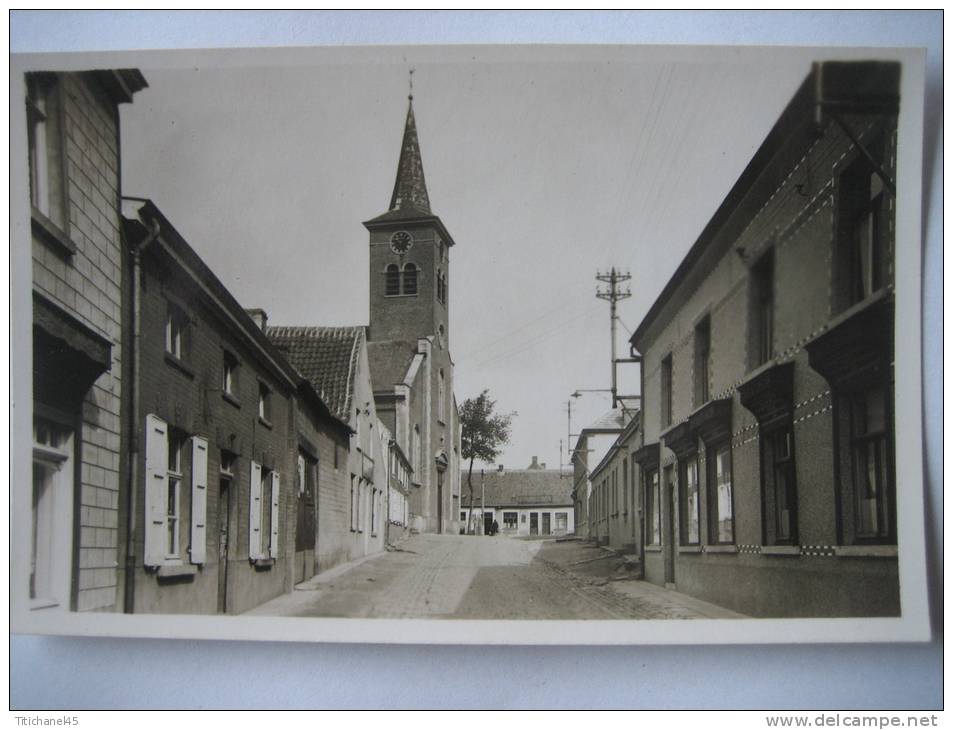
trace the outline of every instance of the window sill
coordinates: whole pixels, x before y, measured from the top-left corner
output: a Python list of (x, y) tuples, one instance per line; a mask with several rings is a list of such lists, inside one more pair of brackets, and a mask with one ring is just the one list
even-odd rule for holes
[(169, 565), (163, 565), (158, 568), (157, 574), (159, 578), (168, 578), (194, 575), (199, 571), (196, 565), (177, 564), (171, 564)]
[(61, 255), (68, 258), (73, 256), (77, 250), (76, 245), (64, 231), (44, 214), (34, 206), (31, 217), (31, 227), (33, 234), (52, 247)]
[(275, 558), (261, 558), (259, 559), (250, 559), (251, 562), (254, 568), (259, 571), (266, 570), (270, 570), (275, 563)]
[(273, 425), (269, 420), (259, 416), (258, 418), (258, 422), (270, 430), (273, 429)]
[(710, 553), (738, 554), (738, 549), (736, 545), (722, 544), (717, 544), (713, 545), (706, 545), (703, 552)]
[(191, 379), (195, 377), (194, 371), (179, 358), (167, 351), (164, 354), (165, 362), (178, 370)]
[(693, 554), (691, 553), (700, 554), (702, 551), (702, 545), (679, 545), (678, 548), (678, 552), (680, 553)]
[(415, 293), (413, 294), (384, 294), (385, 298), (391, 299), (402, 298), (415, 298), (419, 296), (419, 295)]
[(799, 556), (801, 551), (800, 545), (767, 545), (761, 547), (760, 553), (763, 555), (790, 556)]
[(662, 553), (662, 545), (646, 545), (644, 548), (645, 552), (649, 552)]
[(32, 611), (58, 607), (60, 604), (55, 598), (36, 598), (30, 600), (29, 609)]
[(226, 391), (222, 391), (222, 399), (230, 404), (236, 408), (240, 409), (241, 405), (240, 401), (232, 394)]
[(896, 558), (898, 555), (898, 548), (894, 545), (862, 545), (840, 546), (835, 546), (835, 555), (839, 557), (891, 558)]

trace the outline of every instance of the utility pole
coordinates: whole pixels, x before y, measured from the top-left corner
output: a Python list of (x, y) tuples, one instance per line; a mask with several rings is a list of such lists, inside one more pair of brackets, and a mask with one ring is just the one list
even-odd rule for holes
[(596, 279), (608, 285), (606, 289), (597, 288), (596, 297), (610, 302), (611, 356), (611, 382), (612, 404), (613, 410), (616, 406), (618, 401), (617, 376), (616, 367), (617, 363), (616, 342), (617, 301), (631, 297), (631, 292), (627, 285), (625, 291), (620, 290), (619, 285), (630, 280), (632, 275), (628, 273), (623, 274), (612, 267), (609, 272), (605, 274), (597, 272)]
[(485, 535), (485, 469), (481, 469), (481, 504), (480, 527), (480, 534)]

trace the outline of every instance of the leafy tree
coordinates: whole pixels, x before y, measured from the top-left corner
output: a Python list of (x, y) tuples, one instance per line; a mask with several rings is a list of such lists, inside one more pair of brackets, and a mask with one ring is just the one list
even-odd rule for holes
[(512, 417), (517, 413), (495, 414), (496, 402), (490, 398), (488, 389), (484, 389), (477, 398), (469, 398), (463, 402), (459, 410), (461, 429), (461, 447), (463, 459), (469, 459), (469, 465), (467, 481), (470, 495), (470, 504), (467, 529), (468, 535), (471, 529), (474, 494), (472, 479), (473, 464), (476, 459), (491, 464), (509, 440)]

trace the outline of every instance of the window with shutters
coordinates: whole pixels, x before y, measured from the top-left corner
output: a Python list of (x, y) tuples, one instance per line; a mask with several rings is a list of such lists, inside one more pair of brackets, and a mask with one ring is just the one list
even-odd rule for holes
[(190, 534), (189, 551), (191, 564), (204, 564), (206, 560), (207, 545), (206, 540), (207, 536), (206, 525), (208, 481), (208, 443), (206, 439), (195, 435), (191, 440), (191, 489)]
[(280, 497), (279, 492), (280, 482), (279, 473), (269, 469), (254, 461), (251, 465), (249, 526), (249, 560), (260, 561), (278, 557), (279, 549), (279, 535)]
[(182, 468), (182, 457), (183, 439), (176, 434), (170, 434), (168, 440), (168, 451), (166, 517), (166, 559), (175, 559), (179, 557), (180, 523)]

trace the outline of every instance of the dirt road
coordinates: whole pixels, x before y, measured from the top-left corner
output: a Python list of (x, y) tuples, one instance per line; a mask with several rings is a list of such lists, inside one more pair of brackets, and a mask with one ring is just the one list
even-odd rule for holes
[(500, 537), (417, 535), (403, 542), (396, 551), (386, 553), (343, 571), (332, 571), (250, 612), (258, 615), (348, 617), (504, 619), (620, 619), (738, 617), (731, 612), (631, 578), (621, 558), (576, 541), (526, 540)]

